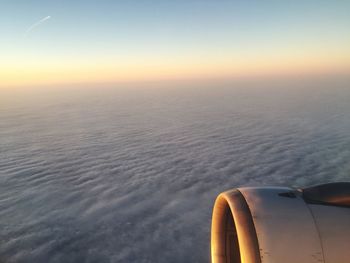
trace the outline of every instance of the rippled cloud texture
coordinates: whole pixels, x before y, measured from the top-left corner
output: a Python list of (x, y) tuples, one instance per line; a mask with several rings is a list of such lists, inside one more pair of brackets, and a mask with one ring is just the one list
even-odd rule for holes
[(103, 88), (39, 91), (30, 91), (19, 94), (2, 91), (0, 113), (0, 234), (1, 238), (0, 261), (9, 262), (209, 262), (209, 244), (211, 211), (215, 197), (219, 192), (242, 185), (285, 185), (300, 186), (331, 181), (349, 180), (350, 162), (350, 90), (346, 81), (321, 81), (317, 83), (306, 82), (244, 83), (232, 83), (213, 86), (182, 84), (178, 87), (155, 87)]

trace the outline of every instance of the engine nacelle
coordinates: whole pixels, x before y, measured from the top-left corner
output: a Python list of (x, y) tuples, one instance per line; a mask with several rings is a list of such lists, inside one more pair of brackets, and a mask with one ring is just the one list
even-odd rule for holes
[(303, 189), (296, 189), (279, 187), (245, 188), (238, 188), (219, 194), (214, 205), (211, 235), (211, 251), (212, 263), (350, 263), (350, 183), (331, 183)]

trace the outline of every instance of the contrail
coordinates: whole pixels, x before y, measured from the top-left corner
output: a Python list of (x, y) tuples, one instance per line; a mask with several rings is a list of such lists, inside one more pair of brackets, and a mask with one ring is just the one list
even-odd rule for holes
[(24, 35), (25, 36), (27, 36), (33, 29), (41, 24), (47, 20), (51, 18), (51, 16), (46, 16), (48, 17), (45, 17), (40, 20), (29, 27), (26, 31)]

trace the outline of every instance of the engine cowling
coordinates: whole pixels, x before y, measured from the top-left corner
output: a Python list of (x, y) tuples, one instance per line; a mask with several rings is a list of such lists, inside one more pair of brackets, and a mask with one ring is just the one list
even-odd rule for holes
[(213, 263), (328, 263), (350, 263), (350, 183), (331, 183), (303, 189), (296, 189), (281, 187), (263, 187), (259, 188), (253, 187), (238, 188), (220, 194), (216, 199), (213, 211), (211, 238), (211, 255)]

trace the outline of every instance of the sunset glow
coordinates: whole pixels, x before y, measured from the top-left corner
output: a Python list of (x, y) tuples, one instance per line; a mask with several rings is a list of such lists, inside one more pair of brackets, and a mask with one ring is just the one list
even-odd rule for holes
[[(58, 4), (48, 3), (37, 5), (23, 2), (2, 4), (0, 15), (2, 41), (0, 45), (0, 87), (73, 83), (89, 83), (200, 78), (208, 78), (300, 74), (348, 74), (350, 70), (350, 35), (348, 31), (350, 24), (348, 12), (350, 5), (344, 2), (331, 6), (325, 1), (311, 1), (307, 4), (303, 2), (289, 7), (274, 3), (257, 3), (252, 10), (247, 3), (235, 2), (224, 2), (220, 5), (205, 1), (181, 1), (176, 4), (171, 2), (143, 3), (135, 6), (117, 1), (112, 6), (101, 3), (96, 9), (96, 3), (90, 2), (83, 5), (62, 1), (66, 12)], [(304, 7), (301, 13), (300, 6)]]

